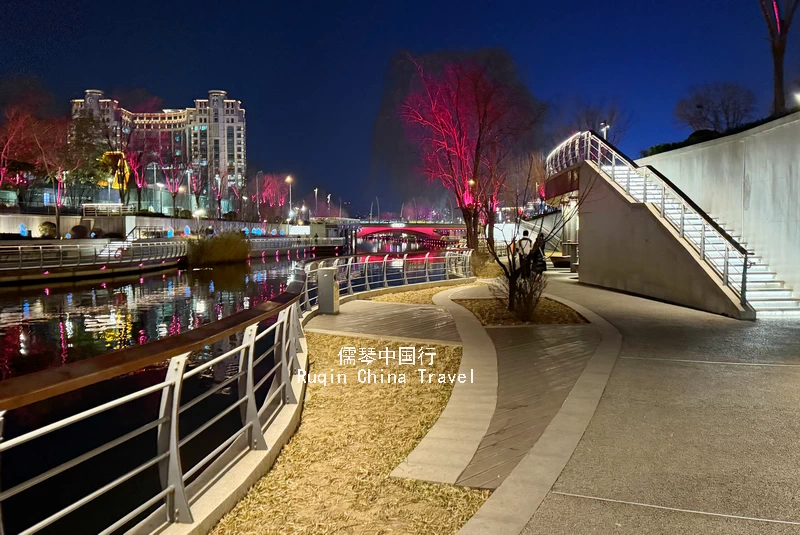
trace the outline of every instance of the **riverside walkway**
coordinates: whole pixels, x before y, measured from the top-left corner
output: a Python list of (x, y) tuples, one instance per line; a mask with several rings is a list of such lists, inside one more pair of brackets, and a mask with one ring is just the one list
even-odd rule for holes
[[(589, 325), (485, 327), (451, 299), (489, 297), (480, 287), (448, 289), (434, 296), (436, 307), (363, 301), (344, 304), (340, 316), (317, 317), (307, 329), (346, 334), (409, 336), (408, 324), (436, 320), (413, 338), (464, 344), (463, 366), (479, 367), (476, 384), (458, 384), (438, 422), (392, 475), (496, 490), (460, 534), (671, 534), (675, 533), (800, 534), (800, 513), (795, 498), (800, 495), (800, 450), (795, 446), (800, 432), (800, 324), (777, 318), (746, 322), (578, 284), (569, 273), (550, 272), (546, 294), (574, 308), (590, 321)], [(393, 324), (385, 322), (393, 313), (401, 314)]]

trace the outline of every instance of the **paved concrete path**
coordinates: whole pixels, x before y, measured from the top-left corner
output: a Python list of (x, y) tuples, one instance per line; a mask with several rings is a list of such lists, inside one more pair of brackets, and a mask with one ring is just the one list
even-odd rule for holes
[(550, 273), (547, 291), (588, 307), (613, 324), (622, 334), (622, 352), (589, 427), (554, 486), (522, 532), (530, 535), (619, 534), (800, 534), (800, 345), (800, 321), (763, 318), (756, 322), (742, 322), (719, 316), (577, 284), (574, 275)]
[(461, 362), (459, 372), (474, 377), (474, 383), (456, 383), (446, 406), (438, 420), (407, 458), (392, 472), (392, 476), (455, 484), (478, 450), (492, 421), (497, 401), (497, 360), (494, 345), (476, 317), (464, 308), (452, 302), (449, 297), (461, 289), (455, 288), (434, 295), (434, 303), (448, 311), (454, 319), (463, 345)]
[(449, 312), (440, 307), (431, 305), (414, 305), (363, 300), (356, 300), (341, 304), (339, 315), (319, 315), (313, 318), (306, 327), (307, 331), (347, 336), (378, 337), (385, 339), (407, 340), (462, 345), (455, 322)]

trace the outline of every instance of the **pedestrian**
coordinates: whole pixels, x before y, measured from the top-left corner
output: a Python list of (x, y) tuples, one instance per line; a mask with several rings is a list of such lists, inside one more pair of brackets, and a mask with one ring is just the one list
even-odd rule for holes
[(521, 274), (523, 278), (529, 278), (531, 265), (530, 264), (531, 259), (530, 254), (533, 248), (533, 243), (529, 237), (529, 233), (528, 230), (523, 230), (523, 237), (518, 241), (517, 248), (517, 253), (521, 270)]
[(531, 261), (533, 272), (540, 274), (547, 270), (544, 248), (546, 240), (544, 234), (540, 232), (535, 243)]

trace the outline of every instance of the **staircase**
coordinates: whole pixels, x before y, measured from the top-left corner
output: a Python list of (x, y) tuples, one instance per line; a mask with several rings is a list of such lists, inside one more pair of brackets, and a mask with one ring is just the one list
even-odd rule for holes
[(546, 165), (548, 180), (585, 162), (590, 164), (610, 181), (618, 185), (636, 202), (649, 204), (655, 208), (659, 217), (672, 226), (682, 240), (694, 250), (722, 283), (740, 298), (742, 306), (755, 312), (757, 317), (772, 315), (800, 316), (800, 300), (763, 258), (750, 248), (736, 232), (722, 221), (709, 215), (677, 188), (672, 182), (650, 166), (640, 167), (595, 133), (590, 131), (573, 135), (548, 155)]
[[(800, 315), (800, 299), (777, 275), (762, 258), (749, 248), (742, 238), (717, 218), (711, 217), (726, 233), (747, 249), (747, 270), (746, 299), (759, 316), (772, 315)], [(697, 248), (703, 245), (706, 261), (719, 273), (723, 273), (725, 266), (726, 243), (724, 239), (708, 231), (710, 226), (699, 214), (683, 209), (684, 238)], [(600, 168), (605, 174), (624, 189), (637, 201), (650, 203), (661, 209), (661, 184), (650, 180), (645, 188), (645, 176), (629, 165), (604, 165)], [(682, 202), (674, 197), (667, 195), (664, 199), (663, 216), (677, 229), (681, 228)], [(743, 258), (732, 255), (728, 252), (728, 272), (735, 278), (741, 278)], [(704, 226), (706, 233), (703, 237)]]

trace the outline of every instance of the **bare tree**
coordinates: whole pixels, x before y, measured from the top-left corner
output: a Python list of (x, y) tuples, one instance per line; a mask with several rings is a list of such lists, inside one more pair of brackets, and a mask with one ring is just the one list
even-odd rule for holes
[(613, 144), (617, 145), (623, 140), (632, 123), (632, 114), (619, 104), (614, 102), (606, 103), (601, 102), (595, 103), (580, 100), (576, 102), (574, 120), (574, 127), (580, 131), (591, 130), (599, 133), (602, 129), (604, 123), (609, 126), (606, 133), (608, 140)]
[(774, 91), (773, 114), (779, 114), (785, 112), (784, 70), (784, 58), (787, 38), (793, 17), (800, 0), (758, 0), (767, 26), (773, 61), (773, 85)]
[(695, 131), (702, 130), (710, 130), (721, 132), (741, 126), (751, 117), (755, 107), (755, 94), (749, 89), (735, 83), (725, 82), (705, 84), (691, 87), (688, 96), (679, 100), (674, 109), (674, 115), (678, 122), (691, 128)]

